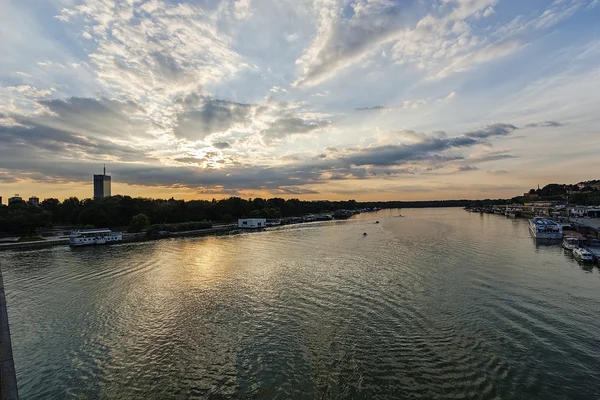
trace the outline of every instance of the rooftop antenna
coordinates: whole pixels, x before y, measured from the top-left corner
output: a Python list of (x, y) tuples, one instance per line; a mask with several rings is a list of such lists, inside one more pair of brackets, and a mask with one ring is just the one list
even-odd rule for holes
[(104, 163), (103, 174), (104, 175), (106, 175), (106, 168)]

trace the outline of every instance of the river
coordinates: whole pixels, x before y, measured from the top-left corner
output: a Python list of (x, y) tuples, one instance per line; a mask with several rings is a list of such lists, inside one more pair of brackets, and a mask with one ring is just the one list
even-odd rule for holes
[(347, 220), (282, 227), (268, 231), (230, 236), (159, 240), (154, 242), (73, 249), (66, 247), (1, 254), (17, 378), (22, 399), (177, 399), (218, 398), (311, 399), (315, 398), (506, 399), (598, 399), (600, 395), (600, 276), (598, 268), (584, 269), (557, 245), (538, 245), (528, 234), (527, 221), (465, 212), (460, 209), (404, 209), (362, 214)]

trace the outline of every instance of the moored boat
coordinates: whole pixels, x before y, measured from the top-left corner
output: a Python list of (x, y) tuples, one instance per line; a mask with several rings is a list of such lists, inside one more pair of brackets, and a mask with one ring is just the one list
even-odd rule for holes
[(69, 245), (75, 247), (89, 245), (99, 245), (104, 244), (117, 243), (122, 241), (122, 233), (118, 232), (113, 232), (109, 229), (88, 229), (86, 230), (82, 230), (72, 231), (69, 240)]
[(562, 247), (566, 250), (572, 251), (580, 247), (579, 240), (579, 239), (569, 236), (565, 236), (562, 243)]
[(578, 261), (586, 263), (587, 262), (594, 262), (595, 258), (593, 253), (584, 248), (577, 248), (573, 250), (573, 255)]
[(529, 220), (529, 230), (532, 236), (537, 239), (562, 239), (563, 235), (562, 226), (555, 222), (546, 218), (542, 217), (535, 217)]

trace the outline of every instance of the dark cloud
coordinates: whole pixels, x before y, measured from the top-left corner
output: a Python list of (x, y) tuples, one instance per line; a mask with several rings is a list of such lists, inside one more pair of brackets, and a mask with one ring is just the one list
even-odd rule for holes
[(0, 172), (0, 182), (5, 183), (12, 183), (17, 181), (18, 180), (13, 174), (6, 172)]
[(469, 157), (468, 161), (473, 163), (477, 162), (478, 163), (492, 161), (506, 160), (507, 159), (517, 158), (518, 157), (504, 152), (493, 152), (481, 156), (473, 157)]
[(284, 187), (286, 188), (281, 188), (272, 190), (273, 195), (274, 194), (295, 195), (312, 194), (319, 194), (320, 192), (310, 189), (308, 189), (300, 187)]
[(565, 125), (564, 123), (553, 121), (544, 121), (546, 122), (536, 123), (531, 123), (524, 126), (528, 128), (539, 127), (561, 127)]
[[(123, 141), (111, 141), (112, 136), (106, 135), (101, 138), (87, 135), (77, 129), (57, 128), (56, 120), (67, 125), (68, 120), (78, 120), (77, 109), (84, 115), (96, 116), (99, 122), (113, 117), (125, 124), (131, 123), (125, 112), (136, 113), (141, 109), (133, 103), (71, 99), (67, 101), (51, 101), (46, 104), (57, 115), (37, 118), (11, 117), (20, 125), (0, 126), (0, 158), (3, 168), (16, 179), (25, 178), (48, 182), (89, 182), (93, 173), (99, 170), (102, 162), (107, 162), (115, 182), (149, 186), (185, 187), (200, 191), (227, 193), (242, 190), (262, 190), (285, 194), (301, 194), (316, 193), (302, 186), (325, 183), (329, 180), (382, 178), (389, 179), (400, 175), (409, 176), (428, 170), (432, 171), (448, 164), (461, 164), (460, 171), (474, 170), (475, 163), (514, 157), (500, 151), (480, 157), (463, 160), (462, 149), (486, 143), (490, 137), (504, 134), (516, 128), (508, 124), (491, 125), (458, 137), (449, 138), (438, 135), (433, 136), (411, 132), (411, 144), (375, 146), (360, 149), (348, 148), (341, 152), (329, 146), (323, 154), (288, 157), (289, 164), (272, 167), (241, 164), (238, 160), (220, 161), (219, 151), (206, 152), (203, 158), (196, 158), (188, 153), (172, 160), (183, 164), (179, 167), (162, 164), (159, 160), (147, 155), (149, 149), (123, 145)], [(195, 110), (203, 115), (197, 122), (205, 127), (225, 126), (236, 120), (238, 110), (241, 116), (248, 114), (249, 105), (197, 97), (181, 100), (191, 104), (199, 100), (201, 105)], [(294, 114), (288, 113), (275, 120), (262, 133), (263, 139), (272, 140), (291, 135), (311, 133), (330, 125), (329, 121), (314, 119), (304, 119)], [(220, 162), (221, 168), (202, 168), (192, 165), (205, 162), (215, 165)], [(227, 141), (213, 143), (214, 148), (221, 149), (231, 146)], [(218, 116), (224, 110), (226, 121), (219, 121)]]
[(213, 147), (220, 149), (225, 149), (231, 147), (231, 145), (227, 142), (216, 142), (212, 143)]
[(383, 110), (387, 108), (386, 106), (382, 105), (375, 105), (377, 106), (368, 107), (356, 108), (356, 111), (372, 111)]
[[(194, 109), (186, 111), (177, 116), (177, 125), (174, 130), (176, 136), (190, 140), (201, 140), (213, 133), (226, 131), (237, 123), (249, 122), (252, 105), (212, 99), (205, 99), (201, 105)], [(196, 99), (191, 99), (189, 103), (193, 103)]]
[(305, 134), (328, 126), (332, 123), (326, 120), (304, 119), (294, 115), (286, 115), (271, 122), (267, 128), (261, 131), (262, 137), (268, 142), (273, 140), (285, 138), (285, 137), (297, 134)]
[(56, 115), (41, 117), (34, 122), (58, 130), (66, 131), (84, 136), (95, 136), (99, 138), (132, 137), (149, 138), (148, 131), (152, 124), (144, 117), (144, 108), (131, 101), (119, 101), (102, 98), (98, 99), (72, 97), (65, 100), (56, 99), (38, 102)]
[(395, 165), (403, 162), (430, 159), (436, 156), (433, 153), (455, 148), (468, 147), (480, 143), (472, 138), (463, 136), (454, 138), (442, 139), (430, 137), (422, 142), (412, 144), (390, 145), (366, 148), (352, 154), (339, 159), (351, 165)]
[(179, 162), (184, 163), (200, 163), (206, 161), (206, 158), (185, 157), (179, 157), (181, 158), (176, 158), (173, 160)]
[(499, 123), (488, 125), (473, 131), (466, 133), (465, 136), (472, 138), (484, 139), (489, 137), (496, 136), (505, 136), (518, 129), (517, 127), (511, 124)]
[(27, 158), (36, 157), (46, 157), (57, 162), (62, 158), (95, 159), (99, 160), (109, 158), (113, 160), (130, 161), (144, 161), (149, 159), (142, 149), (123, 145), (112, 142), (109, 137), (101, 138), (90, 136), (83, 136), (78, 132), (74, 133), (41, 124), (37, 121), (23, 118), (18, 120), (21, 126), (0, 126), (0, 158), (5, 162), (16, 155)]
[[(254, 190), (269, 190), (288, 187), (297, 187), (319, 181), (320, 177), (319, 171), (312, 168), (305, 168), (301, 166), (283, 167), (276, 168), (244, 165), (216, 169), (187, 166), (176, 167), (159, 164), (141, 164), (112, 162), (107, 166), (114, 182), (136, 185), (172, 187), (185, 187), (195, 189), (205, 189), (217, 187), (235, 190), (249, 189)], [(66, 160), (58, 162), (42, 158), (27, 159), (19, 157), (7, 160), (6, 166), (15, 178), (28, 178), (43, 182), (90, 182), (93, 174), (101, 170), (101, 165), (86, 161)], [(192, 163), (203, 161), (187, 157), (177, 161)]]
[(466, 164), (463, 164), (459, 166), (458, 171), (462, 172), (466, 172), (470, 171), (479, 170), (479, 168), (475, 166)]
[(299, 161), (303, 159), (304, 158), (297, 154), (290, 154), (288, 155), (284, 155), (280, 157), (280, 160), (285, 161)]

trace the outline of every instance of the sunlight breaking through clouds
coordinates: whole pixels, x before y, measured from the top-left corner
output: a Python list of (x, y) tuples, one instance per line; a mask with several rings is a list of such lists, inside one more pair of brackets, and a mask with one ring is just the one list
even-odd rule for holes
[[(296, 2), (265, 0), (231, 0), (215, 2), (156, 0), (62, 0), (47, 4), (43, 11), (25, 3), (12, 3), (4, 8), (4, 30), (23, 31), (22, 36), (9, 36), (0, 46), (5, 57), (0, 60), (0, 169), (10, 190), (26, 183), (74, 182), (85, 192), (91, 175), (104, 163), (109, 163), (116, 182), (159, 190), (177, 189), (189, 197), (257, 193), (311, 198), (338, 197), (354, 192), (357, 196), (375, 196), (360, 189), (367, 180), (370, 188), (403, 187), (402, 180), (439, 175), (468, 191), (496, 181), (501, 194), (517, 183), (527, 187), (541, 175), (555, 174), (558, 180), (576, 180), (587, 158), (578, 158), (571, 170), (550, 164), (548, 153), (578, 145), (599, 152), (596, 105), (600, 90), (600, 37), (589, 21), (600, 18), (597, 0), (540, 1), (534, 5), (498, 0), (437, 0), (428, 5), (416, 0), (303, 0)], [(428, 199), (435, 192), (432, 188), (421, 193)]]

